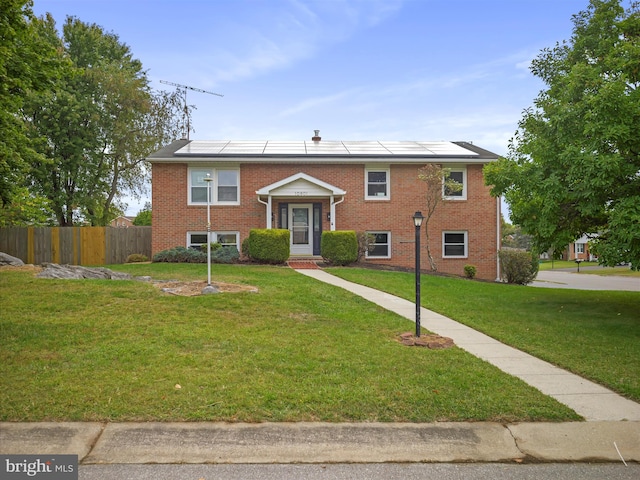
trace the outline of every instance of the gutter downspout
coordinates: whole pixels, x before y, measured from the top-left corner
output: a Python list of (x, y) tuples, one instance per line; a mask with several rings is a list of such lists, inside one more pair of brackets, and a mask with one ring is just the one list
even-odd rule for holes
[(272, 217), (271, 213), (272, 209), (272, 199), (271, 195), (268, 195), (268, 200), (269, 201), (265, 202), (261, 200), (259, 194), (257, 198), (259, 200), (258, 201), (266, 206), (266, 228), (268, 229), (272, 229)]
[(335, 206), (343, 202), (345, 199), (344, 194), (339, 202), (334, 202), (334, 197), (335, 196), (331, 195), (330, 200), (330, 213), (331, 217), (330, 228), (331, 231), (335, 231)]

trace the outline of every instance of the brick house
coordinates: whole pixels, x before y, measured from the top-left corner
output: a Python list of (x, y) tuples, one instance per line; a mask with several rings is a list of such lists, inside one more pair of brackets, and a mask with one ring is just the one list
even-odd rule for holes
[[(498, 159), (497, 155), (466, 142), (446, 142), (322, 141), (317, 132), (311, 141), (200, 141), (178, 140), (147, 157), (152, 167), (152, 253), (177, 246), (195, 247), (207, 243), (207, 188), (211, 186), (210, 212), (212, 240), (239, 248), (252, 228), (283, 228), (291, 230), (291, 255), (299, 257), (319, 257), (321, 233), (328, 230), (352, 230), (371, 233), (376, 243), (363, 260), (367, 263), (414, 268), (415, 229), (412, 218), (415, 211), (425, 211), (425, 183), (418, 179), (418, 170), (427, 163), (435, 163), (450, 169), (450, 176), (464, 185), (462, 191), (444, 197), (429, 223), (430, 247), (439, 271), (462, 276), (465, 264), (477, 266), (477, 278), (492, 279), (499, 278), (497, 254), (500, 238), (500, 199), (491, 197), (483, 181), (482, 165)], [(427, 257), (422, 253), (422, 269), (429, 269)], [(423, 225), (422, 244), (424, 252), (425, 242)]]

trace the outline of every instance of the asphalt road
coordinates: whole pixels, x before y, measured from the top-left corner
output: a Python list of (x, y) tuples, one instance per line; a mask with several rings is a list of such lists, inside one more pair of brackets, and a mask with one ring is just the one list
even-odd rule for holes
[(303, 465), (297, 464), (183, 465), (95, 465), (81, 466), (79, 470), (79, 479), (84, 480), (213, 480), (217, 479), (232, 480), (335, 480), (339, 479), (400, 480), (436, 479), (441, 480), (514, 480), (602, 480), (637, 480), (640, 476), (640, 464), (615, 464), (603, 463), (587, 464), (583, 463), (549, 464), (397, 464), (382, 463), (380, 464), (323, 464)]
[(640, 278), (636, 277), (614, 276), (603, 276), (592, 274), (579, 274), (572, 272), (554, 270), (552, 271), (540, 271), (536, 279), (529, 286), (549, 288), (564, 288), (586, 290), (614, 290), (635, 291), (640, 292)]

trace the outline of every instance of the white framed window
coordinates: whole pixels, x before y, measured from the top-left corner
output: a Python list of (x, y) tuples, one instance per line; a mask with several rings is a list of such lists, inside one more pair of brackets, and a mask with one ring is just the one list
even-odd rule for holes
[[(231, 232), (217, 231), (217, 232), (211, 231), (211, 243), (220, 243), (224, 247), (234, 246), (240, 252), (239, 239), (239, 232)], [(200, 249), (202, 246), (206, 246), (207, 240), (207, 232), (187, 232), (187, 247), (190, 248)]]
[(213, 180), (211, 183), (211, 197), (210, 201), (212, 205), (239, 205), (240, 191), (239, 193), (240, 177), (240, 168), (227, 167), (223, 168), (210, 168), (194, 167), (189, 169), (189, 183), (188, 204), (193, 205), (206, 204), (207, 200), (208, 182), (204, 179), (209, 175)]
[(455, 166), (446, 168), (449, 170), (447, 177), (457, 183), (462, 185), (462, 189), (458, 190), (447, 189), (443, 183), (443, 198), (449, 200), (467, 200), (467, 171), (466, 167), (461, 167)]
[(366, 258), (391, 258), (391, 233), (387, 231), (377, 232), (370, 231), (366, 233), (369, 238), (368, 248), (365, 255)]
[(585, 252), (585, 243), (575, 243), (575, 253), (578, 254), (584, 254)]
[(468, 235), (467, 231), (443, 231), (442, 236), (442, 250), (443, 258), (467, 258), (468, 254)]
[(390, 196), (390, 169), (382, 167), (365, 167), (365, 198), (369, 200), (389, 200)]

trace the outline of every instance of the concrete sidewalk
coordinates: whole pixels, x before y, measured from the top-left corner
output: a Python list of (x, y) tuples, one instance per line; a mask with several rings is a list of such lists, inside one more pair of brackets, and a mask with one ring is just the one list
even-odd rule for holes
[(0, 423), (0, 454), (41, 455), (77, 454), (81, 464), (194, 464), (305, 463), (514, 462), (640, 462), (640, 422), (593, 422), (501, 424), (493, 423), (431, 423), (427, 424), (367, 423), (280, 423), (234, 424), (205, 422), (194, 423), (10, 423)]
[[(623, 420), (640, 421), (640, 404), (627, 399), (601, 386), (513, 348), (505, 345), (488, 336), (425, 308), (421, 308), (421, 326), (434, 333), (453, 339), (456, 345), (508, 373), (521, 379), (527, 383), (564, 404), (589, 421), (619, 421)], [(403, 317), (415, 322), (415, 303), (400, 298), (374, 289), (347, 281), (321, 270), (296, 270), (314, 279), (343, 288)]]

